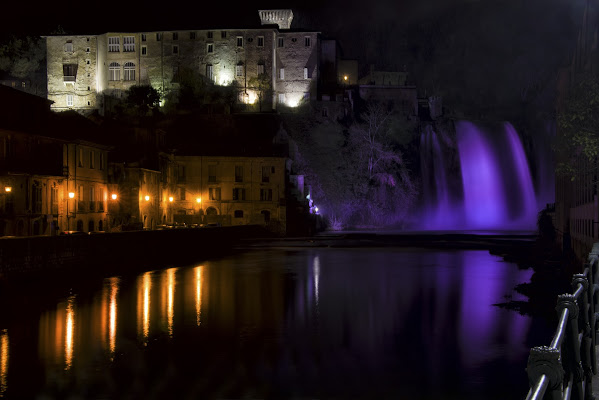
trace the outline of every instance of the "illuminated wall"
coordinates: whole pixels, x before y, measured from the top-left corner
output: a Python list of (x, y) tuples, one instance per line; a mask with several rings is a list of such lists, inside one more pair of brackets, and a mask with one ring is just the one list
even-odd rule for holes
[[(196, 78), (211, 81), (218, 85), (231, 85), (234, 81), (240, 90), (239, 102), (255, 104), (257, 93), (249, 82), (263, 72), (271, 79), (274, 102), (293, 107), (303, 99), (315, 99), (318, 70), (318, 32), (286, 32), (271, 28), (258, 29), (229, 29), (138, 32), (134, 33), (110, 32), (95, 36), (47, 36), (47, 50), (48, 98), (56, 103), (51, 108), (56, 111), (71, 109), (82, 111), (110, 107), (109, 101), (112, 97), (119, 98), (132, 85), (149, 84), (163, 93), (178, 89), (181, 75), (185, 73), (196, 74)], [(263, 100), (263, 105), (273, 106), (270, 98)], [(291, 10), (282, 10), (287, 12), (289, 25), (292, 17)]]
[(58, 36), (46, 37), (47, 51), (47, 81), (48, 99), (54, 102), (50, 108), (55, 111), (62, 111), (73, 109), (84, 111), (91, 111), (98, 108), (97, 93), (101, 92), (102, 88), (98, 86), (97, 76), (98, 64), (98, 37), (93, 35), (83, 36)]

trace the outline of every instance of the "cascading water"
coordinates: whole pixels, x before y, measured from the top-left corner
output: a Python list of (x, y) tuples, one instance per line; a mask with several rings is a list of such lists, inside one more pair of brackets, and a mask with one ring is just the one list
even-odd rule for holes
[[(421, 226), (422, 229), (453, 230), (489, 230), (532, 230), (535, 226), (537, 210), (537, 202), (532, 178), (527, 158), (518, 134), (509, 122), (484, 126), (467, 121), (456, 121), (455, 125), (456, 133), (456, 144), (453, 149), (443, 148), (438, 136), (429, 125), (425, 128), (421, 137), (421, 168), (423, 184), (424, 209)], [(447, 154), (453, 152), (457, 155), (456, 161), (449, 162)]]

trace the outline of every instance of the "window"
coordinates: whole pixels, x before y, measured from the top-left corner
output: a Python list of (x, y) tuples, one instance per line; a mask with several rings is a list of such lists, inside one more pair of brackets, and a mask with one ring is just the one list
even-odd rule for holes
[(181, 201), (185, 201), (186, 199), (186, 193), (185, 188), (181, 187), (178, 192), (179, 196), (179, 200)]
[(135, 38), (132, 36), (126, 36), (124, 37), (123, 38), (123, 52), (134, 52), (135, 50)]
[(76, 80), (77, 68), (77, 64), (63, 64), (63, 69), (64, 81), (67, 82), (73, 82)]
[(221, 31), (221, 37), (222, 39), (226, 39), (227, 37), (227, 32), (225, 31)]
[(105, 167), (104, 162), (104, 153), (100, 152), (99, 163), (99, 168), (100, 170), (104, 170)]
[(183, 183), (186, 182), (186, 166), (184, 165), (179, 165), (178, 168), (178, 181), (179, 183)]
[(236, 76), (240, 77), (243, 76), (243, 65), (236, 65)]
[(64, 46), (65, 52), (73, 52), (73, 44), (71, 40), (68, 40), (65, 44), (65, 48)]
[(90, 53), (90, 49), (88, 46), (86, 49), (86, 53)]
[(96, 205), (95, 198), (95, 188), (92, 186), (89, 191), (89, 200), (90, 198), (89, 205), (89, 211), (95, 211), (95, 203)]
[(245, 194), (246, 192), (244, 188), (233, 188), (233, 200), (245, 200), (246, 198)]
[(322, 109), (322, 116), (324, 117), (328, 117), (328, 107), (327, 109), (326, 107)]
[(94, 169), (95, 167), (95, 151), (91, 150), (89, 153), (89, 161), (90, 169)]
[(111, 52), (119, 52), (120, 50), (120, 38), (118, 37), (109, 37), (108, 40), (108, 51)]
[(243, 218), (243, 210), (235, 210), (234, 213), (234, 217), (237, 218)]
[(209, 188), (209, 200), (220, 200), (221, 198), (221, 192), (220, 188), (216, 187), (218, 188)]
[(112, 81), (119, 81), (120, 79), (120, 64), (116, 62), (112, 62), (109, 66), (109, 80)]
[(272, 189), (260, 189), (260, 201), (272, 201)]
[(156, 33), (156, 41), (161, 41), (162, 39), (162, 33)]
[(173, 66), (173, 79), (172, 77), (173, 82), (178, 82), (180, 81), (179, 66)]
[(85, 204), (83, 200), (84, 194), (84, 189), (83, 185), (80, 185), (78, 188), (78, 193), (77, 198), (78, 208), (77, 206), (78, 211), (85, 211)]
[(279, 79), (284, 80), (285, 78), (285, 72), (284, 68), (280, 68), (279, 73)]
[(285, 102), (285, 95), (284, 93), (280, 93), (278, 97), (279, 98), (279, 102), (280, 104), (284, 104)]
[(267, 183), (270, 182), (271, 167), (269, 166), (262, 166), (262, 181), (263, 183)]
[(264, 64), (258, 64), (257, 67), (257, 74), (260, 75), (265, 73), (265, 69)]
[(177, 45), (173, 45), (172, 50), (172, 54), (179, 54), (179, 46)]
[(207, 46), (207, 53), (213, 53), (214, 48), (214, 44), (212, 43), (208, 43)]
[(257, 47), (264, 47), (264, 37), (262, 36), (258, 36), (257, 39)]
[(211, 183), (217, 182), (216, 173), (216, 165), (209, 165), (208, 168), (208, 182), (213, 182)]
[(243, 182), (243, 166), (235, 166), (235, 182)]
[(212, 81), (213, 79), (213, 66), (211, 64), (207, 64), (209, 65), (206, 65), (206, 77), (210, 80)]
[(42, 189), (41, 184), (40, 184), (36, 182), (33, 186), (32, 195), (32, 208), (33, 206), (32, 212), (35, 214), (40, 214), (42, 211)]
[(141, 40), (142, 42), (146, 42), (147, 40), (147, 35), (145, 34), (141, 34)]
[(91, 63), (92, 62), (88, 59), (87, 61), (86, 59), (86, 65), (90, 65)]
[(172, 40), (178, 40), (178, 32), (173, 32), (172, 35)]
[(306, 67), (304, 67), (304, 79), (308, 79), (308, 68)]
[(207, 34), (207, 38), (209, 39), (213, 39), (213, 33), (212, 31), (208, 31)]
[(237, 43), (237, 47), (243, 47), (243, 37), (239, 36), (236, 39)]
[(284, 47), (284, 38), (278, 38), (278, 47)]
[(124, 64), (124, 80), (129, 81), (134, 81), (135, 79), (135, 64), (131, 62), (128, 62)]
[(73, 106), (73, 95), (69, 94), (66, 97), (66, 102), (69, 107)]
[[(101, 189), (100, 194), (99, 192), (100, 197), (98, 201), (97, 200), (98, 207), (98, 211), (100, 212), (104, 212), (104, 205), (105, 193), (104, 189)], [(99, 230), (102, 230), (101, 225), (102, 221), (99, 221)]]
[(51, 194), (51, 214), (57, 215), (58, 213), (58, 189), (57, 187), (53, 187), (52, 186), (50, 196)]
[(194, 31), (190, 32), (189, 33), (189, 38), (192, 40), (196, 39), (196, 32)]
[(84, 158), (83, 148), (79, 148), (79, 154), (78, 167), (83, 167), (83, 156)]
[(306, 36), (305, 39), (305, 47), (310, 47), (311, 45), (311, 38), (308, 36)]
[(147, 56), (147, 46), (142, 46), (141, 49), (141, 55), (145, 56), (146, 54)]

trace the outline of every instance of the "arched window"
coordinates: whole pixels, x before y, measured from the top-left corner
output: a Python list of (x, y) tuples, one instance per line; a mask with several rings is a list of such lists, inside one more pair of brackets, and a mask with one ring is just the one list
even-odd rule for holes
[(109, 66), (109, 80), (112, 81), (119, 81), (120, 79), (120, 64), (116, 62), (112, 62)]
[(124, 64), (124, 80), (127, 81), (131, 81), (135, 80), (135, 64), (131, 62), (128, 62)]

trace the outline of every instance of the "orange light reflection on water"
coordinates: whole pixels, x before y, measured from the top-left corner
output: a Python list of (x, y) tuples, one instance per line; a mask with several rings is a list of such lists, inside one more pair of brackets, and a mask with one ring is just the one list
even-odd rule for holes
[(201, 323), (201, 312), (202, 300), (201, 296), (202, 296), (203, 272), (203, 266), (199, 266), (195, 268), (196, 288), (196, 323), (198, 327)]
[(68, 300), (66, 312), (65, 344), (65, 370), (69, 370), (72, 365), (73, 358), (74, 340), (75, 318), (74, 308), (74, 304), (75, 296), (71, 296)]
[(4, 393), (6, 392), (7, 388), (8, 365), (9, 361), (9, 337), (6, 329), (2, 331), (0, 338), (0, 397), (4, 397)]

